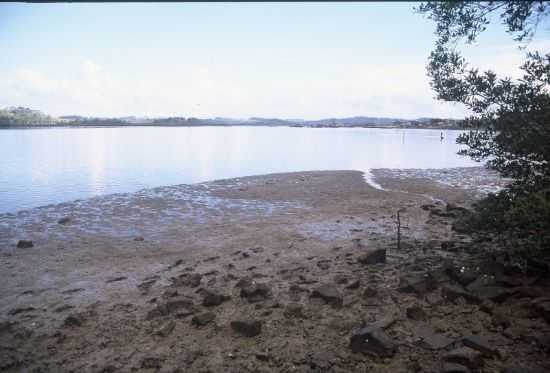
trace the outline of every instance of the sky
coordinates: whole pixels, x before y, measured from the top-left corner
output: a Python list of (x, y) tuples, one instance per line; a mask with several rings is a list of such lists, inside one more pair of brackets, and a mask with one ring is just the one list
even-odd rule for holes
[[(175, 116), (209, 118), (216, 117), (247, 118), (251, 116), (312, 119), (355, 116), (376, 116), (405, 118), (434, 117), (460, 118), (468, 113), (462, 105), (438, 102), (430, 88), (425, 67), (435, 41), (433, 22), (414, 12), (412, 3), (352, 3), (150, 3), (38, 4), (0, 3), (0, 107), (25, 106), (53, 115), (116, 116)], [(483, 33), (475, 45), (470, 46), (463, 51), (473, 65), (494, 70), (501, 74), (517, 77), (524, 53), (498, 25)], [(550, 52), (550, 33), (543, 28), (528, 48)]]

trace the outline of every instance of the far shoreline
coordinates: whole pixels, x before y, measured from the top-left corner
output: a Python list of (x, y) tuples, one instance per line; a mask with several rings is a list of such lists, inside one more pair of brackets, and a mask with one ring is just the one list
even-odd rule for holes
[(359, 128), (374, 129), (405, 129), (428, 130), (452, 130), (454, 131), (469, 130), (458, 126), (456, 127), (447, 127), (429, 126), (425, 127), (405, 126), (352, 125), (346, 126), (329, 126), (325, 125), (315, 126), (289, 125), (265, 125), (243, 124), (230, 124), (218, 125), (214, 124), (196, 125), (168, 124), (138, 124), (140, 123), (124, 125), (117, 124), (71, 125), (51, 125), (47, 124), (27, 125), (6, 125), (0, 124), (0, 130), (19, 129), (25, 130), (30, 129), (45, 129), (68, 128), (72, 129), (85, 128), (121, 128), (144, 127), (162, 128), (179, 127), (189, 128), (204, 127), (257, 127), (280, 128), (298, 128), (321, 129), (327, 128), (340, 129), (355, 129)]

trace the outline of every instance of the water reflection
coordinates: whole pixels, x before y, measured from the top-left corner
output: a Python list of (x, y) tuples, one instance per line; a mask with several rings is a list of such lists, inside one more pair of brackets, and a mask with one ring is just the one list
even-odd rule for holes
[(104, 194), (136, 191), (143, 188), (184, 183), (194, 183), (216, 179), (277, 172), (347, 169), (366, 171), (370, 168), (435, 168), (473, 166), (477, 164), (456, 154), (459, 148), (455, 143), (459, 131), (444, 131), (442, 139), (438, 130), (329, 129), (245, 127), (157, 128), (137, 127), (133, 128), (109, 128), (0, 130), (0, 156), (2, 160), (0, 171), (0, 213)]

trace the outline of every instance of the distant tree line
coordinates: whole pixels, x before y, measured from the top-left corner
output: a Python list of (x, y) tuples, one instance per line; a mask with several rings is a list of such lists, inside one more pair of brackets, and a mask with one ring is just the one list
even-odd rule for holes
[(57, 119), (43, 113), (37, 110), (32, 110), (28, 108), (20, 107), (11, 107), (6, 109), (0, 109), (0, 125), (51, 125), (57, 123)]

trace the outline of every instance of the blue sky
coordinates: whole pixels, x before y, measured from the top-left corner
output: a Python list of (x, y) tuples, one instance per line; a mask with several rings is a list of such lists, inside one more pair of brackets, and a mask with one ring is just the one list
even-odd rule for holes
[[(426, 60), (435, 40), (433, 23), (412, 11), (412, 3), (269, 3), (107, 4), (18, 4), (0, 4), (0, 106), (20, 105), (35, 108), (54, 115), (71, 114), (106, 116), (136, 115), (141, 116), (175, 115), (205, 117), (223, 116), (243, 118), (253, 116), (312, 119), (361, 115), (414, 118), (424, 116), (461, 117), (466, 113), (462, 107), (435, 101), (425, 73)], [(467, 49), (466, 54), (476, 65), (495, 69), (502, 74), (517, 75), (517, 66), (523, 54), (498, 26), (482, 35), (478, 44)], [(549, 51), (548, 34), (545, 29), (532, 44), (535, 48)]]

